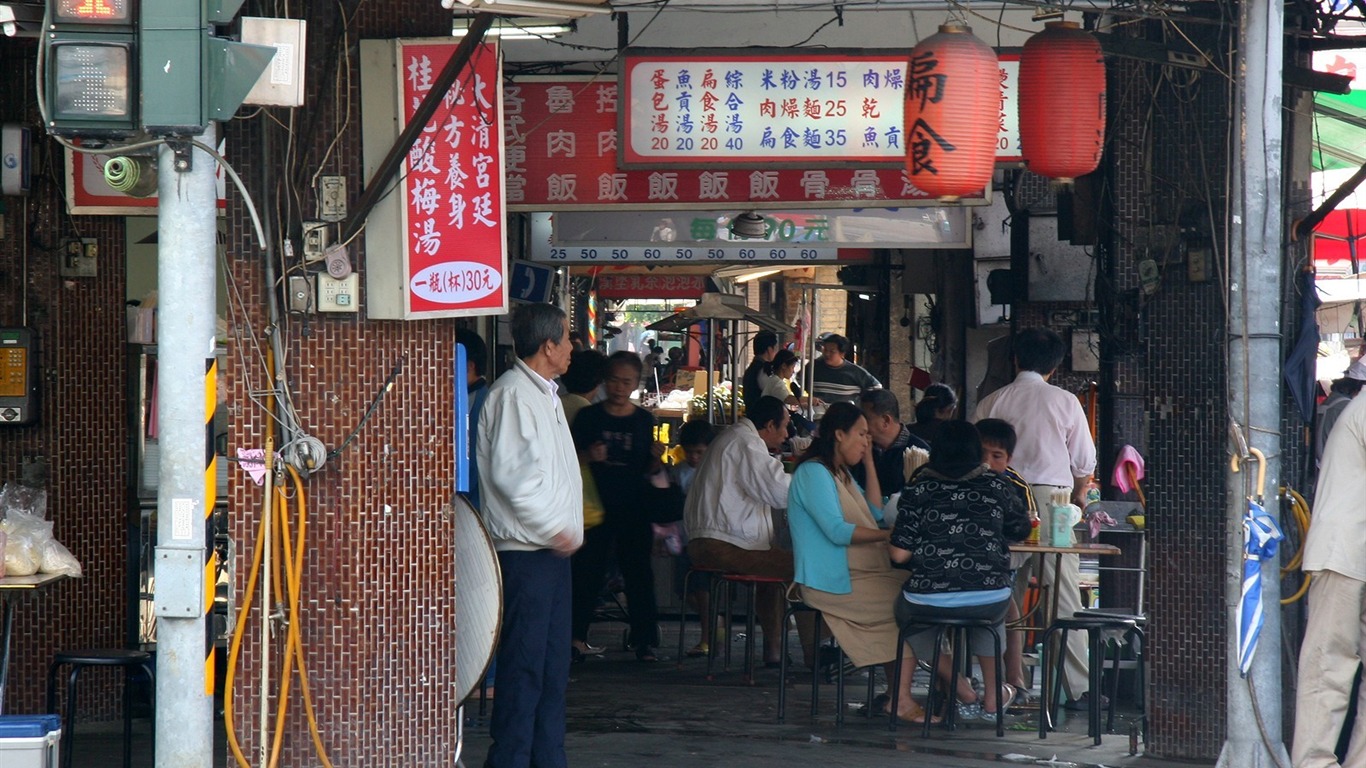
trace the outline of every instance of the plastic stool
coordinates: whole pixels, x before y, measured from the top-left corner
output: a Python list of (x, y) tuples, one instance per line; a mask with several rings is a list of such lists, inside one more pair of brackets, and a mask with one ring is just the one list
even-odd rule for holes
[[(821, 666), (819, 656), (823, 623), (822, 611), (802, 602), (789, 602), (784, 614), (780, 669), (780, 680), (777, 722), (785, 722), (785, 717), (790, 634), (787, 630), (788, 624), (796, 612), (813, 612), (815, 616), (815, 633), (813, 642), (817, 652), (816, 658), (812, 659), (810, 715), (814, 718), (818, 711)], [(845, 713), (844, 672), (845, 655), (836, 643), (836, 694), (837, 698), (836, 725), (842, 725)], [(875, 667), (870, 667), (866, 694), (869, 702), (865, 708), (865, 717), (871, 717), (875, 683)]]
[[(970, 650), (968, 631), (972, 629), (992, 630), (996, 679), (998, 687), (1003, 679), (1002, 636), (993, 630), (1001, 624), (1002, 618), (988, 619), (943, 618), (935, 620), (919, 620), (903, 627), (900, 633), (892, 679), (889, 683), (892, 714), (889, 718), (889, 730), (896, 730), (900, 677), (907, 637), (932, 630), (935, 634), (934, 649), (930, 670), (930, 691), (933, 695), (944, 634), (950, 633), (955, 660), (948, 690), (948, 708), (943, 723), (950, 731), (955, 728), (957, 692), (960, 665), (958, 661)], [(1008, 702), (1003, 701), (997, 693), (996, 737), (1004, 737), (1004, 715)], [(922, 736), (928, 739), (933, 708), (932, 701), (927, 700)]]
[[(1122, 631), (1126, 638), (1136, 636), (1141, 644), (1145, 635), (1134, 619), (1077, 612), (1073, 617), (1056, 619), (1043, 635), (1044, 660), (1043, 667), (1045, 675), (1039, 720), (1039, 738), (1044, 739), (1048, 730), (1052, 729), (1054, 716), (1061, 694), (1061, 684), (1066, 654), (1067, 632), (1072, 631), (1086, 631), (1088, 636), (1089, 680), (1088, 736), (1092, 737), (1094, 745), (1100, 745), (1102, 732), (1100, 725), (1101, 695), (1104, 659), (1104, 631)], [(1114, 660), (1109, 712), (1106, 727), (1107, 731), (1113, 728), (1114, 709), (1118, 692), (1119, 653)], [(1142, 653), (1140, 649), (1137, 654), (1139, 677), (1143, 677)], [(1054, 633), (1061, 633), (1055, 651), (1049, 641)], [(1051, 653), (1053, 658), (1051, 686), (1048, 677), (1050, 670), (1048, 662)]]
[[(755, 613), (758, 586), (762, 584), (783, 585), (788, 583), (782, 578), (732, 573), (723, 573), (712, 582), (711, 604), (718, 605), (721, 588), (725, 588), (725, 616), (727, 633), (729, 631), (731, 618), (729, 585), (736, 584), (748, 587), (748, 603), (744, 677), (746, 683), (753, 684), (754, 657)], [(715, 642), (709, 646), (707, 680), (713, 679), (713, 663), (716, 653)], [(729, 669), (730, 645), (727, 641), (726, 648), (725, 669)]]
[[(132, 695), (131, 676), (134, 671), (142, 671), (148, 678), (154, 694), (155, 686), (150, 654), (144, 651), (117, 649), (88, 649), (56, 653), (48, 671), (47, 686), (47, 708), (50, 713), (56, 713), (56, 683), (59, 669), (64, 666), (70, 667), (65, 703), (66, 709), (63, 719), (60, 749), (63, 768), (70, 768), (72, 756), (71, 744), (77, 718), (77, 684), (80, 671), (86, 667), (122, 667), (124, 672), (123, 709), (123, 768), (131, 768), (132, 726)], [(155, 738), (153, 738), (153, 756), (155, 749)]]

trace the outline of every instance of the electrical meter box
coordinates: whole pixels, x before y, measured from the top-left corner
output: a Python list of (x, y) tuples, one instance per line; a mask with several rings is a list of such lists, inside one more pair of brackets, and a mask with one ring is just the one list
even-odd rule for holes
[(25, 425), (35, 423), (39, 414), (36, 340), (36, 334), (29, 328), (0, 328), (0, 425)]

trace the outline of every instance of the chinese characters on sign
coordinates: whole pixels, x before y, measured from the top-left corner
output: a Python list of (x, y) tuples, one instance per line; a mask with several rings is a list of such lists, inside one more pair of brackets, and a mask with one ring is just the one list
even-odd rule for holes
[[(495, 48), (485, 44), (444, 97), (440, 107), (409, 150), (401, 182), (407, 262), (406, 274), (410, 317), (425, 312), (439, 316), (458, 311), (490, 312), (506, 310), (506, 242), (504, 232), (504, 175), (500, 129), (500, 70)], [(403, 123), (409, 121), (431, 89), (433, 80), (455, 50), (455, 44), (401, 44), (399, 49), (402, 84)]]
[[(900, 159), (881, 168), (734, 169), (717, 164), (707, 169), (624, 170), (618, 167), (618, 85), (613, 82), (595, 82), (588, 78), (566, 79), (519, 78), (504, 86), (504, 131), (506, 139), (507, 201), (511, 209), (524, 211), (567, 210), (608, 206), (621, 209), (743, 204), (859, 207), (864, 206), (902, 206), (932, 199), (910, 184)], [(723, 153), (713, 154), (719, 164), (730, 159)]]
[[(626, 89), (621, 155), (626, 165), (658, 167), (671, 164), (694, 165), (722, 162), (812, 164), (902, 163), (907, 147), (902, 105), (908, 78), (908, 62), (903, 55), (842, 53), (755, 57), (729, 54), (680, 56), (644, 54), (626, 56), (621, 82)], [(1019, 161), (1015, 90), (1018, 53), (1001, 63), (1003, 133), (997, 161)]]
[(649, 274), (612, 275), (608, 274), (597, 276), (597, 294), (600, 299), (695, 299), (706, 291), (706, 277), (701, 275)]

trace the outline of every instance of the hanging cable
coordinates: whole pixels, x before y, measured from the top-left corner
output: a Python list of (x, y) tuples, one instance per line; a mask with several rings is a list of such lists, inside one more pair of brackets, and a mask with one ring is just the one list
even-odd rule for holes
[[(1282, 487), (1280, 491), (1283, 499), (1288, 499), (1290, 511), (1298, 530), (1298, 544), (1295, 553), (1281, 569), (1281, 578), (1285, 578), (1302, 568), (1305, 546), (1311, 523), (1311, 515), (1310, 506), (1300, 493), (1289, 487)], [(1295, 593), (1280, 600), (1281, 605), (1289, 605), (1303, 598), (1307, 591), (1313, 575), (1308, 572), (1303, 572), (1303, 580)], [(1283, 518), (1282, 519), (1282, 529), (1288, 529)]]

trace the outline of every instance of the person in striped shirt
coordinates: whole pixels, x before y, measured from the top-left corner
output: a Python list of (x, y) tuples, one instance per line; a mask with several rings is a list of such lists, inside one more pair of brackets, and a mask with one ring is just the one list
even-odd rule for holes
[(829, 334), (822, 337), (820, 343), (822, 354), (814, 363), (812, 395), (824, 403), (847, 402), (857, 405), (860, 394), (864, 391), (883, 387), (878, 379), (858, 365), (846, 359), (849, 348), (849, 340), (838, 334)]

